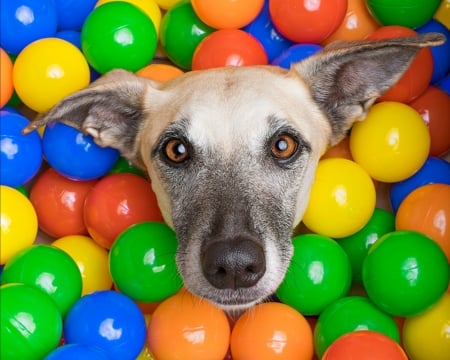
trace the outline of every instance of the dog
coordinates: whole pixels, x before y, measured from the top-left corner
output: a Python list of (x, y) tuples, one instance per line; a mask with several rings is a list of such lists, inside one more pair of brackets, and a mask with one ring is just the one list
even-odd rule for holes
[(264, 300), (276, 291), (283, 279), (293, 252), (291, 241), (293, 229), (300, 223), (307, 204), (317, 165), (322, 154), (345, 137), (354, 122), (363, 120), (370, 106), (402, 76), (421, 48), (443, 44), (445, 38), (440, 34), (433, 33), (413, 37), (357, 42), (337, 42), (286, 70), (273, 66), (226, 67), (187, 73), (168, 82), (160, 83), (140, 77), (124, 70), (113, 70), (83, 89), (68, 96), (47, 112), (40, 115), (22, 131), (26, 134), (50, 122), (62, 122), (92, 136), (97, 144), (118, 149), (124, 157), (147, 172), (166, 223), (175, 230), (179, 243), (176, 258), (178, 269), (188, 290), (229, 312), (242, 311)]

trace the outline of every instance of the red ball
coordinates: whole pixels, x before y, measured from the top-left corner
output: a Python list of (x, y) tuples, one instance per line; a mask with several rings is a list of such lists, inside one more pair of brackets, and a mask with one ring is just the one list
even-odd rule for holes
[(192, 63), (192, 70), (201, 70), (226, 66), (266, 65), (268, 62), (268, 57), (263, 47), (256, 38), (244, 31), (236, 29), (221, 29), (210, 34), (199, 44), (194, 53)]
[(88, 194), (86, 198), (84, 209), (84, 221), (91, 237), (100, 245), (109, 249), (119, 234), (131, 225), (146, 221), (153, 221), (162, 222), (163, 220), (156, 198), (149, 181), (137, 175), (129, 173), (118, 173), (107, 176), (100, 180)]
[[(407, 70), (396, 84), (395, 84), (384, 94), (377, 101), (393, 101), (405, 103), (409, 103), (423, 93), (427, 88), (431, 80), (433, 71), (433, 59), (431, 51), (429, 48), (422, 48)], [(377, 40), (394, 38), (399, 37), (409, 37), (416, 36), (417, 32), (408, 28), (400, 26), (385, 26), (377, 29), (366, 38), (368, 40)]]
[(427, 90), (409, 104), (412, 107), (418, 111), (429, 128), (431, 138), (430, 151), (430, 156), (440, 156), (450, 150), (450, 96), (438, 87), (433, 86), (429, 86)]
[(84, 181), (77, 181), (71, 180), (61, 175), (51, 168), (49, 168), (39, 176), (30, 191), (30, 200), (36, 211), (40, 229), (51, 236), (57, 238), (69, 235), (84, 235), (88, 233), (83, 219), (83, 211), (85, 199), (87, 194), (96, 184), (98, 180)]
[(350, 359), (367, 360), (378, 359), (401, 360), (407, 360), (408, 358), (404, 351), (399, 344), (389, 337), (381, 333), (373, 331), (355, 331), (343, 335), (333, 342), (323, 355), (322, 360), (346, 360)]
[(347, 0), (330, 0), (314, 1), (292, 0), (270, 0), (269, 5), (269, 10), (272, 21), (276, 29), (284, 36), (290, 40), (297, 43), (320, 43), (333, 33), (342, 23), (346, 14), (347, 8)]

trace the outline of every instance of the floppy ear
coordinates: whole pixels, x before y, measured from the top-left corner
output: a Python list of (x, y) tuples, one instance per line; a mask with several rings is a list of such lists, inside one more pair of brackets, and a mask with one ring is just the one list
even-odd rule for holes
[(113, 147), (120, 151), (123, 156), (137, 165), (143, 167), (138, 150), (137, 135), (146, 117), (145, 98), (147, 93), (152, 87), (150, 81), (123, 70), (113, 70), (100, 78), (85, 89), (68, 96), (47, 112), (38, 115), (22, 132), (26, 134), (48, 123), (55, 122), (61, 122), (77, 129), (86, 134), (91, 135), (97, 144), (104, 147), (108, 146)]
[(362, 120), (375, 100), (397, 82), (409, 66), (421, 48), (439, 45), (445, 41), (445, 36), (434, 32), (418, 36), (374, 41), (348, 42), (338, 42), (332, 44), (314, 56), (294, 65), (292, 69), (299, 73), (311, 90), (312, 97), (325, 113), (330, 121), (332, 132), (330, 146), (338, 143), (345, 135), (355, 121)]

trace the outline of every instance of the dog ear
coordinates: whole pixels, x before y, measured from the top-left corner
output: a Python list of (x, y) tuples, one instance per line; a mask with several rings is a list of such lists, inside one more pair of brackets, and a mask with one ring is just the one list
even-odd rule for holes
[(88, 87), (65, 98), (49, 111), (38, 115), (22, 132), (26, 134), (42, 126), (52, 122), (61, 122), (77, 129), (86, 134), (91, 135), (96, 143), (101, 146), (110, 146), (116, 148), (126, 158), (139, 166), (143, 166), (138, 154), (137, 134), (146, 116), (145, 97), (150, 88), (152, 82), (124, 70), (113, 70), (100, 78)]
[(312, 97), (325, 113), (330, 120), (332, 132), (330, 146), (338, 143), (345, 135), (355, 121), (362, 120), (375, 100), (397, 82), (409, 66), (421, 48), (442, 44), (446, 40), (442, 34), (430, 33), (418, 36), (374, 41), (348, 42), (337, 42), (332, 44), (313, 56), (293, 66), (294, 70), (298, 72), (311, 90)]

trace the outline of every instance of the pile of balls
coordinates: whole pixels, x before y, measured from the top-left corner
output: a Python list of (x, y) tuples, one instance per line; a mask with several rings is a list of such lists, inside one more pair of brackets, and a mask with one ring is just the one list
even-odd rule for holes
[[(450, 359), (450, 292), (450, 165), (447, 160), (450, 149), (450, 1), (446, 0), (333, 0), (311, 1), (287, 0), (0, 0), (0, 135), (1, 139), (0, 186), (0, 359), (157, 359), (323, 359), (328, 360), (359, 359)], [(96, 146), (91, 137), (60, 123), (25, 136), (20, 132), (37, 113), (45, 112), (66, 96), (81, 89), (111, 69), (122, 68), (157, 81), (167, 81), (188, 71), (225, 66), (274, 65), (286, 68), (319, 51), (331, 41), (392, 38), (440, 31), (449, 41), (439, 47), (422, 49), (403, 77), (373, 106), (364, 122), (355, 125), (347, 139), (327, 151), (320, 162), (304, 219), (293, 238), (294, 254), (288, 273), (271, 301), (260, 304), (236, 318), (229, 318), (223, 311), (185, 291), (175, 263), (177, 235), (164, 223), (148, 178), (113, 149)]]

